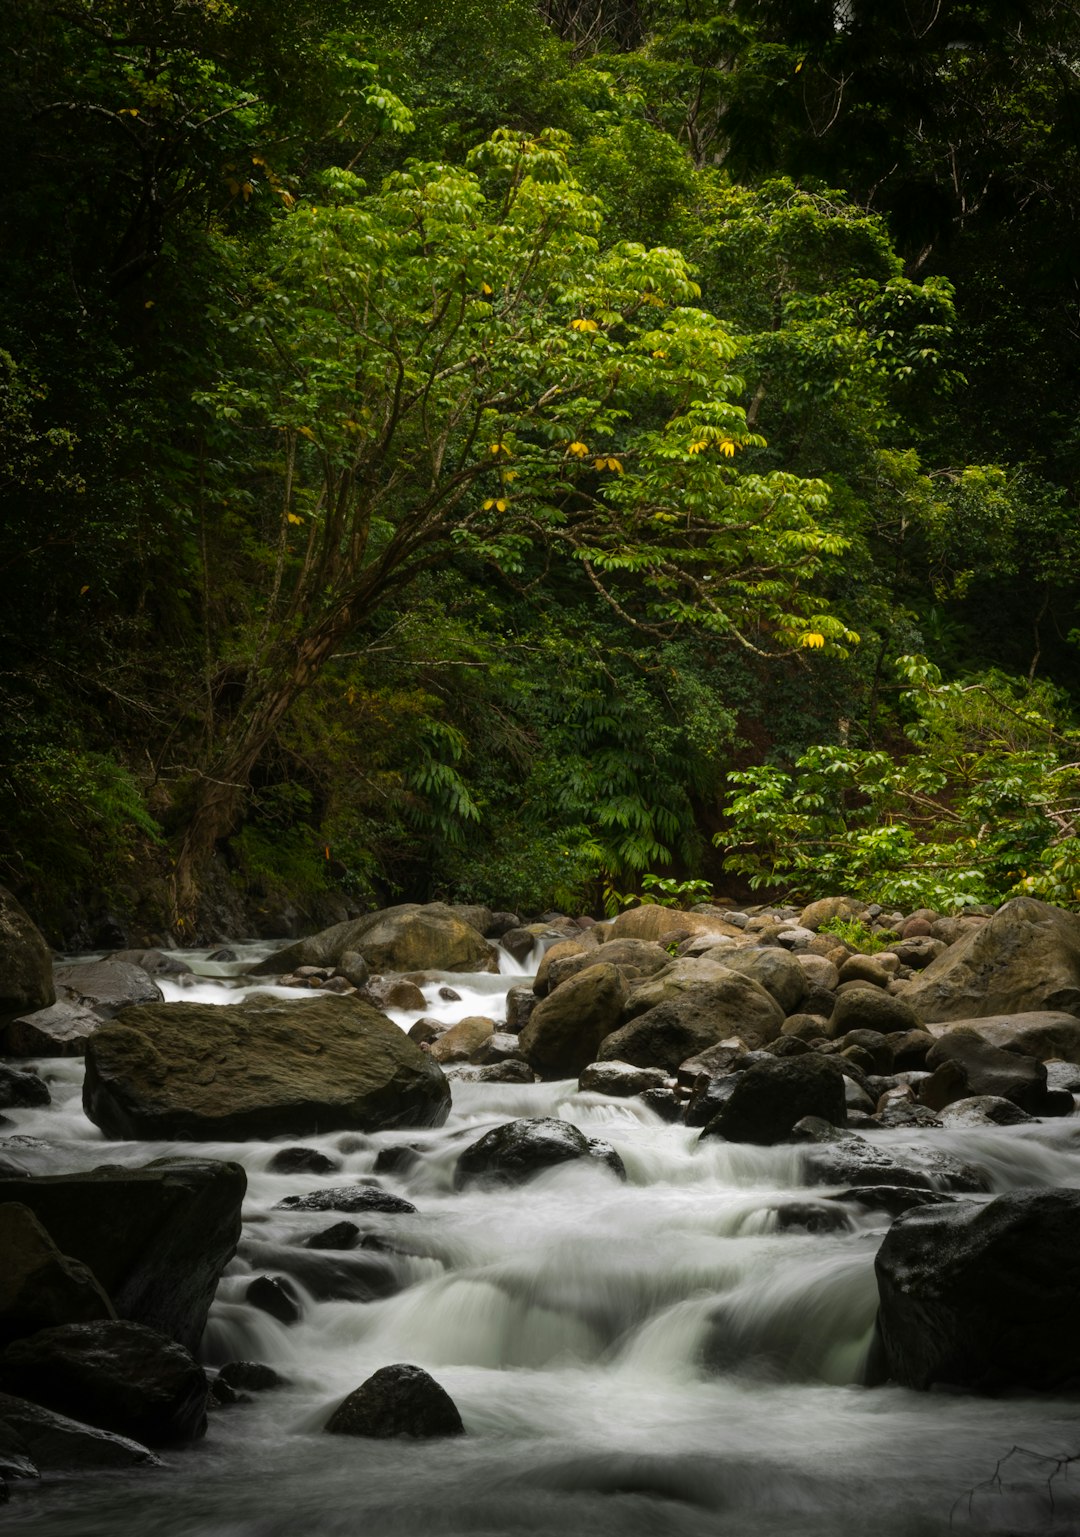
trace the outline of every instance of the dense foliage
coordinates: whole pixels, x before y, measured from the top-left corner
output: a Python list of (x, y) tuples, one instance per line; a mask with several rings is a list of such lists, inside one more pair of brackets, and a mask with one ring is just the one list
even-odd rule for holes
[(563, 4), (318, 0), (41, 0), (3, 8), (0, 116), (9, 150), (0, 321), (4, 600), (0, 709), (0, 871), (58, 936), (87, 934), (108, 909), (187, 934), (207, 925), (203, 894), (222, 878), (269, 907), (341, 890), (358, 902), (441, 895), (533, 910), (756, 885), (951, 906), (1025, 889), (1064, 903), (1080, 900), (1074, 681), (1080, 581), (1076, 207), (1080, 206), (1080, 24), (1066, 4), (669, 4), (667, 0), (579, 0)]

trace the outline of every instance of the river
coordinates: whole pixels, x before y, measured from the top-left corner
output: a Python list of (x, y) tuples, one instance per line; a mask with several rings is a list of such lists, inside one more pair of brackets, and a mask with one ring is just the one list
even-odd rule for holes
[[(11, 1112), (14, 1133), (49, 1145), (7, 1144), (30, 1173), (143, 1162), (170, 1152), (239, 1160), (249, 1173), (242, 1247), (222, 1279), (202, 1347), (209, 1366), (239, 1357), (273, 1364), (288, 1385), (213, 1413), (205, 1441), (163, 1454), (164, 1468), (15, 1484), (0, 1525), (48, 1537), (292, 1537), (518, 1537), (930, 1537), (951, 1532), (1073, 1534), (1080, 1532), (1080, 1497), (1051, 1459), (1080, 1451), (1080, 1405), (1076, 1397), (978, 1397), (859, 1386), (877, 1301), (872, 1262), (889, 1218), (847, 1206), (844, 1227), (823, 1233), (785, 1225), (781, 1212), (794, 1201), (836, 1215), (827, 1193), (801, 1185), (799, 1149), (698, 1142), (697, 1131), (666, 1124), (638, 1102), (580, 1093), (573, 1081), (520, 1086), (455, 1082), (452, 1115), (438, 1131), (305, 1137), (340, 1166), (324, 1176), (271, 1173), (267, 1165), (286, 1140), (232, 1144), (110, 1143), (81, 1113), (81, 1061), (50, 1059), (36, 1063), (54, 1092), (51, 1108)], [(487, 1128), (517, 1116), (559, 1116), (613, 1144), (626, 1164), (626, 1184), (598, 1165), (565, 1164), (519, 1189), (453, 1191), (455, 1157)], [(330, 1410), (376, 1368), (400, 1360), (427, 1367), (458, 1404), (468, 1435), (445, 1442), (369, 1441), (322, 1434)], [(988, 1170), (995, 1193), (1023, 1186), (1080, 1185), (1080, 1122), (1055, 1120), (1022, 1127), (875, 1135), (888, 1146), (934, 1145)], [(342, 1255), (296, 1249), (301, 1240), (341, 1219), (333, 1214), (274, 1210), (283, 1196), (368, 1178), (415, 1203), (417, 1215), (357, 1215), (369, 1245)], [(286, 1327), (243, 1300), (253, 1275), (276, 1272), (299, 1252), (307, 1263), (334, 1265), (366, 1300), (318, 1300), (294, 1277), (304, 1316)], [(438, 980), (425, 987), (429, 1016), (500, 1015), (516, 968), (507, 956), (503, 976), (448, 977), (460, 1000), (440, 1000)], [(241, 964), (213, 963), (196, 951), (194, 986), (163, 981), (167, 998), (234, 1003), (251, 990), (236, 973), (267, 947), (246, 949)], [(373, 1174), (379, 1150), (408, 1142), (420, 1155), (405, 1172)], [(404, 1028), (418, 1015), (393, 1013)]]

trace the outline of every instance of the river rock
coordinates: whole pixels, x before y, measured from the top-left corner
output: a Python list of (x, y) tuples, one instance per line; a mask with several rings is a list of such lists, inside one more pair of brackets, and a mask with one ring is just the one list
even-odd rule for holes
[(948, 1127), (1006, 1126), (1033, 1122), (1034, 1118), (1009, 1099), (986, 1095), (966, 1098), (953, 1102), (943, 1109), (941, 1116), (942, 1125)]
[(330, 1211), (349, 1213), (368, 1211), (396, 1214), (411, 1214), (417, 1211), (416, 1207), (403, 1198), (374, 1186), (359, 1184), (313, 1191), (306, 1194), (289, 1196), (276, 1203), (275, 1210)]
[(54, 967), (54, 981), (59, 999), (90, 1010), (104, 1019), (113, 1018), (123, 1010), (136, 1005), (163, 1001), (163, 994), (151, 977), (139, 967), (128, 962), (111, 959), (63, 964)]
[(847, 1121), (843, 1075), (831, 1061), (813, 1055), (758, 1062), (733, 1077), (731, 1092), (716, 1115), (706, 1124), (702, 1137), (721, 1137), (729, 1141), (770, 1145), (788, 1140), (796, 1123), (806, 1116), (814, 1116), (840, 1127)]
[(903, 996), (925, 1023), (1049, 1010), (1080, 1017), (1080, 916), (1025, 896), (1008, 901), (986, 923), (969, 930), (907, 985)]
[[(941, 1036), (933, 1045), (925, 1060), (932, 1077), (919, 1084), (919, 1099), (937, 1111), (958, 1100), (972, 1097), (993, 1096), (1009, 1100), (1033, 1116), (1042, 1113), (1046, 1097), (1047, 1079), (1045, 1066), (1034, 1058), (1007, 1051), (991, 1044), (974, 1031), (953, 1029)], [(941, 1083), (942, 1070), (949, 1070), (948, 1084)]]
[(722, 964), (730, 970), (751, 978), (761, 986), (776, 1000), (785, 1016), (794, 1013), (799, 1007), (809, 990), (810, 979), (806, 971), (792, 955), (779, 947), (739, 949), (725, 953)]
[(616, 967), (602, 963), (589, 967), (569, 979), (556, 991), (537, 1003), (519, 1037), (520, 1049), (530, 1067), (547, 1076), (576, 1076), (601, 1054), (598, 1050), (601, 1041), (616, 1028), (628, 995), (628, 983)]
[(11, 1201), (0, 1203), (0, 1346), (53, 1325), (116, 1317), (113, 1307), (94, 1275), (84, 1264), (62, 1255), (27, 1205)]
[(303, 1241), (305, 1247), (309, 1249), (339, 1252), (354, 1249), (359, 1240), (360, 1230), (356, 1223), (342, 1221), (311, 1235)]
[(830, 1039), (835, 1039), (854, 1030), (870, 1030), (886, 1035), (920, 1029), (920, 1021), (906, 994), (895, 996), (878, 987), (864, 984), (838, 995), (825, 1032)]
[(456, 972), (493, 972), (499, 969), (496, 949), (449, 905), (439, 904), (402, 904), (341, 923), (268, 956), (252, 968), (250, 975), (281, 975), (303, 965), (338, 967), (347, 951), (359, 954), (373, 973), (437, 970)]
[(252, 1280), (245, 1290), (245, 1301), (287, 1327), (300, 1321), (302, 1313), (298, 1294), (290, 1281), (281, 1276), (259, 1275)]
[(799, 920), (799, 925), (815, 932), (819, 930), (821, 925), (836, 918), (849, 919), (857, 917), (866, 912), (866, 904), (850, 897), (839, 896), (822, 898), (812, 902), (802, 910)]
[(393, 1262), (387, 1255), (368, 1248), (349, 1250), (340, 1246), (333, 1250), (316, 1246), (249, 1243), (244, 1246), (243, 1255), (255, 1268), (273, 1270), (275, 1283), (299, 1282), (315, 1301), (346, 1301), (366, 1303), (388, 1297), (400, 1290), (402, 1284)]
[(184, 1347), (154, 1330), (133, 1322), (108, 1320), (52, 1327), (8, 1345), (0, 1354), (0, 1391), (29, 1398), (55, 1411), (153, 1446), (194, 1439), (205, 1433), (208, 1386), (205, 1374)]
[(422, 1010), (428, 1005), (420, 987), (404, 977), (372, 976), (363, 989), (362, 1000), (381, 1010), (392, 1008), (404, 1011)]
[(235, 1251), (240, 1234), (240, 1210), (246, 1187), (246, 1172), (236, 1163), (169, 1157), (135, 1169), (107, 1166), (83, 1173), (0, 1180), (0, 1202), (18, 1202), (29, 1208), (61, 1253), (86, 1265), (111, 1300), (118, 1316), (166, 1333), (193, 1352), (197, 1348), (219, 1277)]
[(933, 1024), (927, 1027), (931, 1036), (939, 1039), (955, 1031), (972, 1031), (993, 1046), (1042, 1061), (1055, 1057), (1080, 1065), (1080, 1018), (1060, 1011), (1032, 1011), (1011, 1015), (997, 1015), (959, 1019), (946, 1023)]
[(584, 1158), (597, 1159), (616, 1171), (609, 1155), (613, 1153), (608, 1145), (589, 1138), (568, 1122), (553, 1118), (532, 1118), (517, 1120), (495, 1127), (462, 1152), (455, 1167), (454, 1182), (456, 1190), (477, 1183), (518, 1185), (526, 1182), (539, 1172), (570, 1161)]
[(986, 1393), (1020, 1389), (1049, 1392), (1075, 1383), (1080, 1374), (1080, 1313), (1075, 1302), (1080, 1290), (1080, 1190), (1059, 1189), (1012, 1191), (985, 1205), (969, 1202), (910, 1212), (895, 1220), (877, 1253), (876, 1268), (880, 1302), (876, 1378), (889, 1378), (911, 1388), (926, 1389), (940, 1382)]
[[(119, 950), (109, 958), (115, 961), (130, 963), (152, 976), (161, 975), (176, 977), (192, 974), (192, 969), (178, 954), (155, 948)], [(236, 959), (230, 952), (226, 958)]]
[(11, 892), (0, 885), (0, 1020), (20, 1013), (42, 1009), (52, 1004), (56, 997), (53, 979), (52, 957), (44, 937)]
[(233, 1360), (222, 1365), (217, 1378), (224, 1381), (235, 1390), (243, 1392), (254, 1392), (270, 1390), (283, 1385), (285, 1381), (275, 1369), (263, 1363), (240, 1360)]
[(329, 996), (306, 1001), (255, 999), (229, 1007), (183, 1003), (142, 1006), (100, 1031), (89, 1041), (83, 1099), (86, 1114), (109, 1136), (119, 1138), (238, 1140), (341, 1130), (373, 1131), (398, 1127), (442, 1125), (450, 1108), (450, 1090), (438, 1065), (382, 1014), (354, 998)]
[(319, 1174), (335, 1172), (341, 1168), (341, 1162), (316, 1149), (300, 1146), (282, 1148), (275, 1152), (269, 1161), (268, 1168), (271, 1172), (287, 1174)]
[(699, 957), (682, 957), (672, 962), (663, 972), (633, 985), (623, 1012), (622, 1024), (656, 1007), (706, 983), (725, 983), (734, 975), (722, 960), (707, 955)]
[(768, 992), (752, 979), (726, 970), (723, 979), (682, 990), (667, 1001), (632, 1019), (604, 1039), (597, 1054), (601, 1060), (621, 1060), (643, 1067), (658, 1067), (670, 1074), (676, 1073), (682, 1063), (710, 1047), (737, 1036), (747, 1047), (755, 1048), (779, 1036), (784, 1012)]
[(350, 1394), (332, 1414), (325, 1427), (327, 1433), (380, 1438), (406, 1437), (425, 1439), (462, 1435), (465, 1429), (459, 1412), (447, 1392), (423, 1368), (403, 1363), (397, 1363), (380, 1369)]
[(531, 985), (517, 984), (508, 989), (506, 996), (506, 1017), (503, 1027), (506, 1032), (518, 1035), (527, 1023), (538, 1000)]
[[(482, 1016), (468, 1016), (453, 1025), (430, 1045), (430, 1056), (441, 1064), (468, 1062), (476, 1063), (485, 1060), (491, 1042), (495, 1033), (495, 1025), (492, 1019)], [(515, 1051), (519, 1044), (516, 1037), (511, 1037)]]
[(160, 1460), (138, 1441), (114, 1434), (48, 1409), (23, 1397), (0, 1393), (0, 1430), (5, 1430), (23, 1448), (35, 1471), (64, 1472), (137, 1466), (160, 1466)]
[(452, 1066), (447, 1069), (447, 1077), (455, 1081), (479, 1083), (532, 1083), (536, 1081), (536, 1076), (528, 1063), (517, 1057), (481, 1065), (468, 1065)]
[(604, 944), (599, 955), (593, 950), (574, 955), (565, 955), (550, 962), (546, 976), (548, 994), (572, 976), (598, 961), (617, 966), (628, 980), (655, 975), (670, 966), (672, 958), (665, 949), (656, 943), (633, 939), (615, 939)]
[(592, 1092), (614, 1097), (632, 1097), (642, 1094), (650, 1089), (666, 1087), (668, 1075), (661, 1069), (638, 1067), (628, 1063), (613, 1060), (589, 1064), (582, 1072), (579, 1079), (579, 1090), (586, 1092)]
[(989, 1188), (989, 1181), (983, 1171), (931, 1149), (887, 1151), (855, 1133), (837, 1134), (833, 1132), (814, 1141), (802, 1154), (803, 1177), (809, 1185), (866, 1186), (884, 1186), (952, 1190), (967, 1193), (983, 1192)]
[(19, 1070), (0, 1066), (0, 1109), (40, 1107), (51, 1103), (51, 1095), (47, 1084), (36, 1072)]
[(102, 1025), (102, 1016), (89, 1008), (63, 1001), (32, 1012), (18, 1014), (0, 1024), (0, 1053), (12, 1057), (64, 1057), (85, 1055), (87, 1041)]

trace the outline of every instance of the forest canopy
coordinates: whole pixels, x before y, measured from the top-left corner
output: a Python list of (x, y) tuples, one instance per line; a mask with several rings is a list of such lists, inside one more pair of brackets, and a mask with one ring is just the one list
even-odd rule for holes
[(669, 4), (664, 1), (297, 0), (38, 0), (4, 7), (0, 118), (9, 148), (0, 344), (5, 601), (0, 676), (0, 877), (34, 907), (56, 940), (89, 940), (107, 912), (186, 938), (208, 930), (226, 888), (260, 909), (447, 897), (522, 909), (612, 907), (644, 891), (855, 890), (869, 899), (953, 908), (1022, 891), (1080, 904), (1076, 656), (1080, 635), (1080, 309), (1080, 18), (1061, 0), (1003, 4)]

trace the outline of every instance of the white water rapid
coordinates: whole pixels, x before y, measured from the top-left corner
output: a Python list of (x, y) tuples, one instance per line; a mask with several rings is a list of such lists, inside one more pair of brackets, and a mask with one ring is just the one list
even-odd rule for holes
[[(698, 1131), (663, 1123), (638, 1102), (579, 1093), (573, 1082), (519, 1086), (455, 1082), (451, 1119), (437, 1131), (329, 1135), (237, 1144), (109, 1143), (81, 1112), (81, 1062), (50, 1059), (34, 1063), (53, 1089), (52, 1107), (11, 1112), (20, 1162), (32, 1173), (145, 1162), (168, 1152), (239, 1160), (249, 1173), (243, 1246), (222, 1280), (203, 1345), (209, 1366), (238, 1358), (271, 1363), (288, 1385), (212, 1414), (206, 1440), (163, 1455), (164, 1469), (52, 1479), (40, 1489), (14, 1483), (0, 1527), (47, 1537), (588, 1537), (915, 1537), (969, 1532), (1055, 1536), (1080, 1533), (1080, 1492), (1030, 1452), (1055, 1457), (1080, 1451), (1080, 1405), (1076, 1399), (1017, 1396), (995, 1399), (858, 1385), (877, 1302), (872, 1261), (889, 1218), (844, 1205), (845, 1226), (821, 1233), (783, 1226), (777, 1210), (796, 1202), (836, 1214), (825, 1192), (801, 1186), (799, 1150), (698, 1142)], [(615, 1145), (629, 1173), (624, 1185), (598, 1165), (565, 1164), (520, 1189), (453, 1191), (455, 1157), (489, 1127), (516, 1116), (559, 1116)], [(401, 1360), (426, 1367), (456, 1400), (468, 1435), (444, 1442), (370, 1441), (322, 1434), (330, 1409), (378, 1367)], [(1031, 1185), (1080, 1186), (1080, 1129), (1068, 1120), (1005, 1129), (876, 1134), (884, 1145), (930, 1144), (986, 1168), (996, 1191)], [(300, 1240), (342, 1219), (333, 1213), (274, 1210), (280, 1198), (358, 1179), (368, 1178), (415, 1203), (417, 1215), (356, 1214), (370, 1245), (343, 1254), (299, 1249)], [(288, 1328), (242, 1300), (252, 1275), (284, 1273), (299, 1253), (308, 1264), (338, 1266), (363, 1300), (321, 1301), (294, 1275), (304, 1317)], [(501, 1012), (515, 967), (500, 976), (446, 977), (461, 999), (439, 999), (440, 980), (426, 985), (427, 1013), (449, 1019)], [(260, 949), (236, 964), (200, 962), (193, 985), (162, 982), (167, 998), (234, 1003), (251, 990), (237, 975)], [(333, 1156), (337, 1172), (320, 1176), (270, 1173), (271, 1156), (292, 1139)], [(421, 1155), (406, 1172), (373, 1174), (379, 1150), (408, 1143)]]

